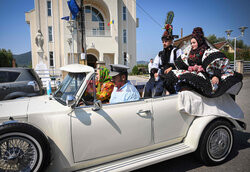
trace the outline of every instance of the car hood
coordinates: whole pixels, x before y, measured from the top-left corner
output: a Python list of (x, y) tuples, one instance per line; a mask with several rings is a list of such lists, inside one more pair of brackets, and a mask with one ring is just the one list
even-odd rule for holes
[(9, 119), (9, 117), (13, 117), (15, 120), (15, 117), (26, 117), (27, 115), (27, 111), (30, 100), (30, 98), (19, 98), (21, 99), (8, 100), (4, 101), (0, 101), (0, 119)]
[(23, 117), (28, 117), (29, 114), (34, 114), (39, 113), (37, 114), (46, 113), (50, 113), (57, 112), (63, 110), (69, 109), (69, 107), (63, 105), (58, 102), (52, 98), (51, 100), (47, 95), (43, 95), (45, 96), (39, 96), (27, 98), (23, 98), (17, 99), (12, 100), (0, 101), (0, 118), (1, 120), (5, 119), (6, 120), (13, 116), (14, 119), (25, 118)]
[(70, 107), (63, 105), (57, 101), (53, 98), (48, 98), (50, 97), (46, 95), (44, 96), (40, 96), (35, 99), (30, 99), (30, 101), (28, 109), (28, 115), (31, 114), (45, 114), (58, 112), (62, 111), (62, 112), (66, 110), (70, 109)]

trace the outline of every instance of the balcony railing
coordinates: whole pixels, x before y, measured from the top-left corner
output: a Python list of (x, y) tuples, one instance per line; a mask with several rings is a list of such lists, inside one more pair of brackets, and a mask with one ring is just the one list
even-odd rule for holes
[(96, 21), (85, 21), (86, 32), (86, 36), (89, 37), (107, 37), (111, 36), (110, 27), (111, 26), (106, 26), (108, 25), (104, 23), (106, 22)]
[(110, 30), (105, 30), (94, 29), (90, 30), (86, 30), (86, 36), (89, 37), (107, 37), (111, 36)]

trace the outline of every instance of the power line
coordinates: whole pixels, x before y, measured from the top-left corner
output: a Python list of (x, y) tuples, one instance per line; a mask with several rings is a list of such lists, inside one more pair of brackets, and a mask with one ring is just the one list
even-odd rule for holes
[(137, 2), (134, 0), (134, 1), (139, 8), (147, 15), (150, 19), (162, 28), (162, 25), (158, 22), (148, 13), (137, 3), (139, 2)]

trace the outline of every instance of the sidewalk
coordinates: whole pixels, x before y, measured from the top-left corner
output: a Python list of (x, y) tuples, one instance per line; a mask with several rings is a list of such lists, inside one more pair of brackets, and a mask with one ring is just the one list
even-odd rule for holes
[(128, 81), (129, 79), (130, 81), (133, 85), (145, 85), (146, 83), (149, 79), (149, 77), (142, 75), (129, 75), (128, 77)]

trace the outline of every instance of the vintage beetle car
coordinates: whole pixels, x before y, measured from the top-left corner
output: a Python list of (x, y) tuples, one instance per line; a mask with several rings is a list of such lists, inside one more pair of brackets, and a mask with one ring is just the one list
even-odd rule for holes
[(245, 129), (245, 123), (240, 120), (216, 115), (201, 116), (189, 115), (178, 110), (176, 106), (178, 98), (178, 94), (167, 96), (142, 99), (138, 101), (115, 104), (106, 104), (102, 105), (100, 101), (95, 100), (94, 81), (95, 75), (94, 68), (78, 64), (72, 64), (61, 68), (69, 73), (52, 97), (46, 96), (48, 95), (21, 99), (9, 100), (0, 102), (0, 118), (1, 122), (0, 131), (0, 171), (48, 171), (55, 172), (84, 170), (91, 171), (129, 171), (189, 153), (194, 152), (206, 164), (211, 164), (215, 165), (225, 161), (232, 149), (233, 143), (233, 128), (241, 130)]

